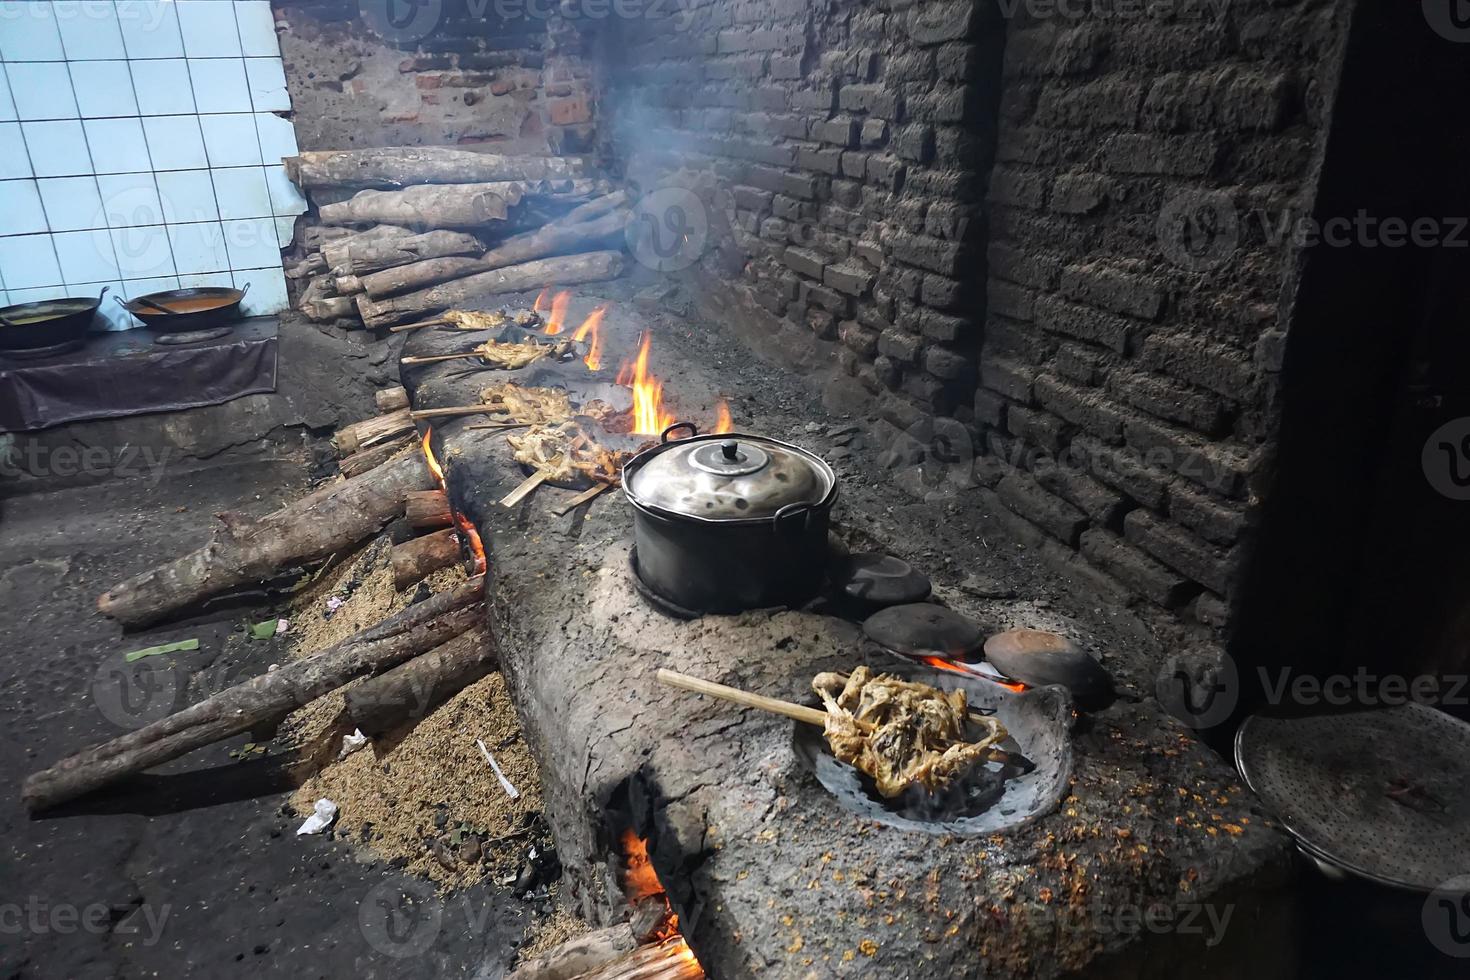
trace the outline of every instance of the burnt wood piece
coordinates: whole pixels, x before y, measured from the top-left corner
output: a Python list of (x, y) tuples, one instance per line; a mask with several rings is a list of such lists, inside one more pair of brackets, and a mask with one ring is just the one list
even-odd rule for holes
[(602, 966), (635, 949), (639, 945), (628, 923), (618, 923), (580, 935), (556, 947), (521, 961), (507, 980), (570, 980)]
[(159, 721), (81, 752), (25, 779), (22, 798), (32, 812), (47, 809), (215, 742), (283, 718), (287, 713), (357, 678), (378, 673), (453, 639), (480, 622), (484, 577), (477, 577), (459, 588), (430, 598), (322, 651), (253, 678)]
[(501, 182), (414, 186), (396, 191), (365, 190), (342, 202), (321, 206), (319, 216), (324, 224), (345, 225), (374, 222), (390, 222), (418, 229), (473, 227), (504, 219), (526, 193), (526, 185), (521, 182)]
[(403, 591), (434, 572), (451, 566), (462, 559), (463, 553), (457, 532), (451, 527), (431, 534), (422, 536), (394, 546), (390, 554), (390, 559), (396, 589)]
[(682, 937), (676, 936), (665, 941), (641, 946), (580, 975), (576, 980), (695, 980), (705, 975), (699, 963)]
[(421, 454), (411, 454), (384, 464), (355, 477), (330, 484), (258, 521), (230, 511), (218, 515), (224, 525), (203, 548), (120, 583), (97, 599), (99, 611), (131, 628), (148, 624), (232, 588), (263, 581), (283, 569), (323, 559), (369, 537), (402, 512), (407, 491), (432, 488), (434, 481)]
[(353, 477), (358, 476), (382, 464), (415, 442), (415, 434), (410, 432), (390, 440), (378, 443), (344, 458), (340, 461), (339, 468), (344, 477)]
[(482, 254), (485, 246), (472, 235), (461, 232), (438, 230), (406, 238), (394, 238), (347, 247), (343, 261), (333, 266), (332, 271), (337, 277), (357, 277), (398, 266), (407, 265), (445, 256), (472, 256)]
[(356, 312), (354, 298), (350, 297), (329, 297), (306, 302), (301, 305), (300, 310), (311, 322), (323, 323), (352, 318)]
[(625, 267), (622, 253), (615, 251), (600, 251), (538, 260), (474, 275), (419, 291), (379, 301), (363, 296), (357, 298), (358, 309), (368, 327), (388, 327), (449, 309), (462, 307), (476, 300), (502, 293), (539, 289), (549, 285), (563, 286), (614, 279), (621, 275)]
[(474, 274), (515, 265), (552, 255), (589, 250), (611, 243), (622, 234), (630, 212), (625, 210), (616, 210), (588, 221), (569, 225), (554, 224), (508, 239), (479, 257), (441, 257), (399, 266), (359, 277), (357, 283), (366, 294), (374, 299), (381, 299)]
[(327, 188), (398, 188), (413, 185), (577, 177), (583, 171), (580, 161), (560, 157), (495, 155), (442, 147), (390, 147), (382, 148), (304, 152), (284, 160), (288, 177), (304, 190)]
[(446, 494), (441, 490), (412, 491), (405, 497), (405, 516), (410, 526), (420, 530), (436, 529), (448, 527), (452, 522), (449, 502)]
[(409, 407), (410, 403), (406, 389), (400, 385), (378, 390), (375, 394), (375, 403), (380, 412), (386, 413)]
[(424, 717), (466, 687), (493, 671), (497, 664), (497, 651), (492, 638), (478, 630), (470, 630), (448, 642), (357, 685), (345, 693), (344, 729), (356, 728), (372, 738)]
[(378, 443), (413, 430), (414, 426), (409, 410), (405, 408), (344, 426), (333, 437), (340, 456), (347, 456)]

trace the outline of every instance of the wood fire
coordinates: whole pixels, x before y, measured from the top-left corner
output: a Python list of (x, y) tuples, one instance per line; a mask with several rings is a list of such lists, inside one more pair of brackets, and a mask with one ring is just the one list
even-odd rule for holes
[(601, 322), (609, 307), (605, 304), (594, 308), (571, 338), (576, 342), (585, 342), (589, 343), (588, 352), (584, 359), (585, 366), (591, 371), (599, 371), (601, 366), (601, 337), (600, 328)]
[(567, 312), (571, 297), (570, 291), (563, 290), (556, 293), (552, 298), (550, 304), (550, 311), (546, 318), (543, 333), (547, 335), (556, 335), (561, 333), (564, 327)]
[[(464, 514), (454, 510), (451, 515), (458, 533), (460, 545), (474, 562), (474, 574), (483, 574), (488, 567), (488, 560), (482, 539), (475, 525)], [(427, 427), (421, 443), (422, 451), (428, 468), (441, 490), (447, 493), (447, 485), (444, 471), (432, 449), (432, 427)]]
[(662, 903), (663, 916), (647, 935), (657, 944), (659, 959), (676, 963), (678, 968), (670, 972), (670, 976), (687, 977), (703, 977), (704, 973), (697, 960), (680, 933), (678, 916), (673, 910), (664, 888), (650, 859), (647, 842), (631, 829), (626, 829), (619, 840), (624, 863), (622, 887), (630, 904), (637, 906), (647, 903)]
[(651, 333), (644, 331), (637, 356), (622, 365), (616, 378), (617, 384), (631, 387), (633, 392), (634, 412), (634, 427), (632, 431), (637, 434), (657, 435), (675, 422), (675, 417), (663, 410), (663, 382), (650, 374), (648, 367), (651, 342)]

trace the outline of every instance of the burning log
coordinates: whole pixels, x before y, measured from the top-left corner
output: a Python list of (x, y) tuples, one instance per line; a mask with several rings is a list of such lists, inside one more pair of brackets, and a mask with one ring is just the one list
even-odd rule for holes
[(359, 283), (366, 294), (376, 300), (475, 274), (516, 265), (544, 257), (581, 251), (602, 245), (622, 234), (630, 212), (625, 210), (616, 210), (585, 222), (565, 225), (554, 223), (533, 231), (508, 239), (477, 258), (445, 257), (395, 267), (360, 277)]
[(407, 409), (400, 410), (345, 426), (336, 433), (334, 441), (340, 455), (346, 456), (414, 429), (413, 421)]
[(413, 539), (393, 547), (389, 556), (396, 588), (402, 592), (434, 572), (450, 567), (462, 559), (463, 554), (458, 534), (454, 527), (447, 527), (440, 531)]
[(287, 173), (291, 180), (304, 190), (327, 188), (399, 188), (413, 185), (576, 177), (583, 169), (578, 161), (557, 157), (491, 155), (451, 148), (429, 147), (390, 147), (331, 151), (308, 151), (284, 160)]
[(462, 306), (488, 295), (540, 288), (546, 284), (569, 285), (615, 279), (623, 273), (625, 261), (618, 251), (599, 251), (544, 259), (482, 273), (420, 291), (379, 301), (363, 296), (357, 297), (357, 307), (368, 327), (388, 327), (430, 314)]
[(410, 526), (418, 530), (444, 528), (449, 527), (453, 521), (447, 496), (442, 489), (410, 491), (405, 498), (405, 516)]
[(433, 487), (434, 480), (422, 456), (415, 454), (382, 465), (360, 475), (327, 486), (253, 523), (243, 515), (228, 513), (219, 515), (225, 526), (203, 548), (123, 582), (99, 597), (98, 610), (130, 627), (145, 625), (230, 588), (263, 580), (279, 570), (328, 557), (375, 533), (402, 511), (406, 491)]
[(344, 477), (356, 477), (384, 463), (416, 441), (413, 433), (408, 433), (391, 440), (379, 443), (367, 449), (361, 450), (341, 460), (338, 467)]
[(521, 961), (508, 980), (572, 980), (590, 971), (601, 967), (636, 949), (638, 942), (628, 923), (620, 923), (583, 934), (547, 951)]
[(496, 644), (479, 630), (470, 630), (448, 642), (366, 681), (346, 692), (341, 727), (350, 732), (354, 727), (369, 736), (377, 736), (424, 717), (464, 688), (490, 673), (496, 667), (498, 651)]
[(378, 271), (447, 256), (476, 256), (484, 251), (484, 245), (475, 237), (466, 233), (440, 230), (403, 238), (391, 238), (345, 247), (342, 261), (333, 265), (332, 270), (338, 277), (361, 276)]
[(396, 223), (419, 229), (472, 227), (507, 218), (510, 208), (520, 203), (527, 190), (523, 182), (505, 182), (446, 184), (415, 186), (396, 191), (364, 190), (346, 201), (322, 206), (319, 212), (320, 222), (331, 225), (345, 225), (374, 222)]
[(161, 720), (81, 752), (25, 779), (22, 798), (32, 812), (48, 809), (202, 747), (271, 722), (356, 678), (381, 672), (461, 635), (480, 621), (484, 578), (478, 577), (453, 591), (439, 594), (318, 653), (253, 678)]
[(406, 389), (402, 385), (378, 390), (374, 395), (376, 407), (381, 411), (386, 413), (409, 407), (410, 403)]
[(676, 936), (658, 943), (642, 946), (579, 976), (576, 980), (696, 980), (705, 976), (703, 969), (682, 936)]

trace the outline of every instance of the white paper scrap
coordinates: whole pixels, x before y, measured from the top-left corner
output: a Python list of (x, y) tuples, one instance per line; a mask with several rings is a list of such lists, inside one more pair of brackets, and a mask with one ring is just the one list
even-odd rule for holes
[(328, 828), (336, 818), (338, 811), (338, 805), (329, 799), (321, 798), (315, 804), (313, 814), (304, 821), (297, 831), (297, 836), (316, 834), (320, 833)]
[(360, 729), (355, 729), (353, 733), (342, 737), (342, 748), (339, 753), (339, 760), (364, 747), (369, 740)]

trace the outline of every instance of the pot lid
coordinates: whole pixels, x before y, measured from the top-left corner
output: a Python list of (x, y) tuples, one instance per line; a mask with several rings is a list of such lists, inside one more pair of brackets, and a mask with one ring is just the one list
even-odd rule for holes
[(693, 438), (669, 442), (648, 451), (632, 462), (625, 483), (634, 502), (673, 513), (709, 520), (732, 520), (766, 518), (793, 504), (818, 504), (828, 497), (836, 478), (823, 462), (802, 449), (762, 437), (735, 434)]

